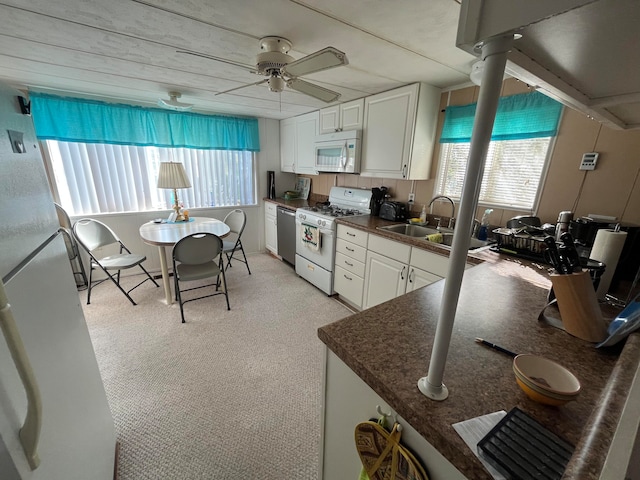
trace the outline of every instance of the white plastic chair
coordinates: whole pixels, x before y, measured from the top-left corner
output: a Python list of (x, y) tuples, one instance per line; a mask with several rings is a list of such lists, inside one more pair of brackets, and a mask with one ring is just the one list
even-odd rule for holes
[[(90, 300), (92, 288), (92, 273), (95, 268), (100, 268), (106, 274), (107, 278), (97, 281), (95, 287), (109, 278), (115, 285), (135, 306), (136, 303), (129, 294), (133, 290), (149, 279), (158, 287), (156, 282), (141, 264), (146, 260), (146, 256), (132, 253), (122, 242), (111, 228), (99, 221), (87, 218), (77, 220), (73, 227), (73, 232), (78, 242), (87, 252), (91, 259), (91, 265), (88, 284), (87, 304), (90, 304)], [(121, 270), (129, 269), (138, 266), (148, 277), (127, 291), (123, 289), (120, 283), (120, 274)], [(119, 253), (100, 258), (94, 253), (95, 249), (115, 244), (119, 245)]]
[[(231, 267), (231, 260), (234, 259), (239, 261), (245, 263), (249, 274), (251, 273), (242, 243), (241, 238), (243, 232), (246, 224), (246, 215), (244, 211), (239, 209), (235, 209), (225, 216), (223, 222), (230, 227), (230, 235), (235, 236), (235, 241), (231, 240), (227, 240), (223, 241), (223, 250), (227, 258), (227, 264), (225, 269)], [(243, 259), (237, 256), (234, 258), (236, 252), (242, 253)]]
[[(185, 323), (183, 304), (188, 302), (217, 295), (224, 294), (226, 299), (227, 310), (230, 310), (224, 267), (223, 250), (223, 242), (219, 237), (211, 233), (195, 233), (181, 239), (174, 245), (172, 253), (175, 291), (176, 299), (179, 303), (182, 323)], [(182, 292), (215, 286), (214, 293), (186, 300), (182, 300)], [(216, 283), (198, 286), (181, 290), (180, 282), (190, 282), (211, 277), (216, 277)], [(221, 286), (220, 277), (222, 275), (222, 291), (218, 290)]]

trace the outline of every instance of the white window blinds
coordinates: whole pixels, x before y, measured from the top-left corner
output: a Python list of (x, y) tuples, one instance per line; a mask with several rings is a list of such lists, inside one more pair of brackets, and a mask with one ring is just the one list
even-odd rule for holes
[(46, 142), (59, 199), (63, 207), (72, 215), (159, 210), (169, 210), (173, 203), (171, 190), (156, 188), (160, 161), (183, 162), (193, 188), (179, 190), (179, 198), (186, 208), (235, 206), (256, 204), (254, 157), (253, 152), (232, 150), (205, 150), (181, 148), (142, 147), (125, 145), (66, 142), (50, 140)]

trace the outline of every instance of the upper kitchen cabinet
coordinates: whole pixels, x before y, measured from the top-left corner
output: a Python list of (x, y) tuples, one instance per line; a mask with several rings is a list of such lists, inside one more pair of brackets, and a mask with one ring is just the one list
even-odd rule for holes
[(363, 143), (361, 165), (361, 176), (416, 180), (428, 179), (430, 174), (441, 90), (424, 83), (417, 83), (364, 98)]
[(338, 131), (355, 130), (361, 130), (363, 126), (364, 110), (364, 98), (325, 108), (320, 110), (320, 134), (333, 133)]
[(310, 113), (287, 119), (281, 120), (280, 125), (281, 167), (281, 171), (302, 174), (310, 174), (315, 175), (318, 173), (315, 169), (314, 143), (318, 134), (319, 112), (315, 111)]

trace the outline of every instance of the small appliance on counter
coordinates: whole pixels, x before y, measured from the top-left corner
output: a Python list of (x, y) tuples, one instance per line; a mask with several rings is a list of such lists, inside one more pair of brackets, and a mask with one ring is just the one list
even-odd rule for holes
[(371, 215), (375, 216), (379, 216), (380, 212), (380, 208), (382, 204), (387, 196), (388, 192), (388, 188), (383, 186), (379, 187), (373, 187), (372, 192), (370, 204)]
[(379, 217), (383, 219), (393, 221), (403, 221), (407, 219), (408, 211), (407, 206), (405, 203), (394, 201), (384, 201), (380, 207)]

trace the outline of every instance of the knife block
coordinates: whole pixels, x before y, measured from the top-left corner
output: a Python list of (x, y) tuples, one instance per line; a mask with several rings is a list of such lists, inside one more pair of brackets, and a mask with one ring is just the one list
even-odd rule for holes
[(566, 331), (576, 337), (591, 342), (600, 342), (607, 338), (607, 329), (597, 299), (595, 290), (589, 272), (585, 270), (579, 273), (565, 274), (551, 274), (551, 280), (557, 301), (558, 307), (563, 325)]

